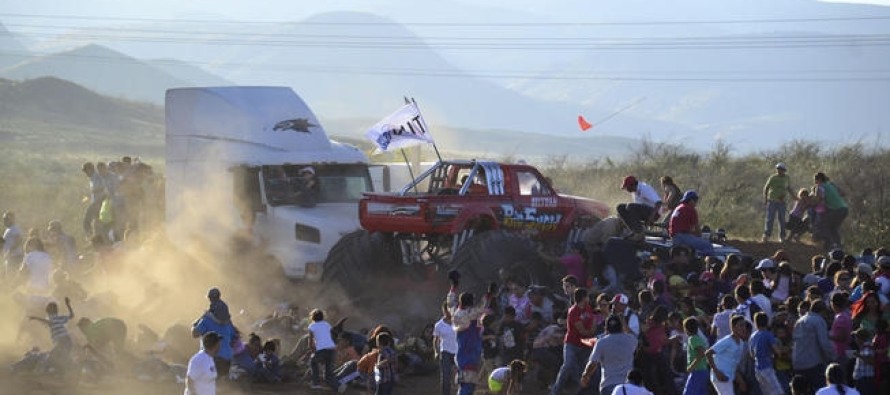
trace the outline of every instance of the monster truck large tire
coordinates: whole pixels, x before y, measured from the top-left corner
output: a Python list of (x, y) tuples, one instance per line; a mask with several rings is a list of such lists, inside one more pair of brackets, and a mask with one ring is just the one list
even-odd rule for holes
[(554, 285), (560, 275), (540, 254), (538, 244), (526, 237), (500, 230), (491, 230), (476, 235), (458, 249), (453, 256), (452, 268), (461, 272), (460, 289), (469, 292), (479, 295), (485, 291), (491, 281), (502, 282), (499, 270), (504, 269), (504, 274), (515, 276), (527, 284)]
[(356, 294), (366, 286), (373, 283), (373, 276), (385, 274), (391, 270), (393, 262), (386, 236), (380, 233), (370, 233), (364, 230), (360, 230), (348, 234), (341, 238), (331, 249), (323, 265), (322, 282), (330, 284), (339, 284), (347, 294)]

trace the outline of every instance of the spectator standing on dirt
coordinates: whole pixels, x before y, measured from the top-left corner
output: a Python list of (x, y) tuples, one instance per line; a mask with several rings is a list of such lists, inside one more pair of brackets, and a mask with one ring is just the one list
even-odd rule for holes
[(840, 228), (849, 211), (847, 204), (843, 197), (844, 195), (843, 191), (822, 172), (817, 172), (814, 177), (816, 185), (816, 205), (823, 204), (826, 210), (819, 220), (819, 227), (824, 245), (826, 249), (835, 248), (840, 248), (842, 242), (840, 232)]
[(662, 189), (664, 194), (662, 199), (663, 203), (662, 210), (665, 216), (665, 219), (663, 225), (667, 227), (672, 212), (680, 203), (683, 192), (675, 183), (671, 176), (664, 176), (660, 178)]
[(88, 241), (94, 235), (95, 225), (99, 217), (99, 213), (101, 206), (107, 195), (107, 191), (105, 181), (96, 170), (94, 163), (87, 162), (82, 165), (82, 171), (89, 179), (89, 188), (90, 194), (88, 200), (89, 204), (85, 210), (83, 222), (83, 229), (85, 237)]
[(693, 190), (688, 190), (684, 194), (680, 201), (680, 205), (672, 212), (668, 230), (674, 246), (687, 246), (693, 248), (699, 255), (710, 256), (714, 254), (713, 246), (710, 241), (701, 237), (701, 230), (696, 207), (700, 196)]
[(78, 261), (75, 238), (64, 232), (62, 228), (62, 224), (60, 220), (53, 220), (48, 223), (46, 244), (48, 249), (53, 257), (54, 261), (61, 265), (67, 270), (71, 270)]
[(464, 292), (458, 295), (458, 290), (460, 274), (457, 270), (451, 270), (448, 275), (451, 286), (446, 298), (452, 317), (452, 325), (455, 331), (458, 344), (457, 353), (455, 359), (458, 370), (458, 395), (471, 395), (480, 381), (479, 377), (482, 355), (482, 329), (479, 323), (480, 319), (487, 309), (492, 296), (496, 290), (496, 284), (490, 286), (481, 306), (475, 306), (475, 298), (473, 294)]
[[(813, 387), (818, 386), (827, 363), (835, 359), (834, 346), (828, 338), (828, 327), (822, 316), (817, 312), (812, 311), (810, 302), (803, 301), (799, 303), (798, 311), (801, 317), (795, 322), (793, 331), (792, 362), (795, 373), (806, 377)], [(812, 303), (822, 303), (820, 299)]]
[(5, 267), (4, 272), (7, 277), (12, 275), (18, 270), (23, 258), (24, 254), (22, 243), (23, 237), (20, 229), (15, 223), (15, 214), (9, 211), (5, 211), (2, 216), (3, 224), (5, 229), (2, 235), (3, 247), (3, 256)]
[(638, 343), (637, 337), (627, 331), (621, 317), (617, 315), (610, 315), (605, 322), (606, 335), (596, 341), (588, 362), (583, 372), (581, 382), (583, 386), (587, 386), (597, 368), (601, 367), (601, 379), (599, 385), (600, 394), (611, 394), (613, 389), (622, 383), (633, 367), (634, 352)]
[(637, 241), (642, 241), (644, 237), (644, 224), (653, 224), (658, 217), (658, 213), (662, 205), (662, 201), (655, 189), (646, 183), (639, 181), (635, 176), (626, 176), (621, 185), (621, 189), (631, 193), (633, 201), (628, 204), (621, 204), (617, 206), (617, 212), (619, 216), (634, 233), (633, 239)]
[(53, 265), (52, 258), (45, 250), (42, 241), (36, 237), (31, 237), (25, 242), (24, 251), (26, 253), (22, 261), (20, 271), (27, 274), (28, 278), (27, 285), (30, 293), (40, 295), (46, 295), (50, 294), (52, 290), (51, 281), (51, 273)]
[(583, 339), (591, 337), (595, 334), (594, 313), (589, 303), (588, 292), (583, 288), (579, 288), (574, 291), (573, 298), (574, 304), (568, 309), (567, 332), (564, 339), (563, 358), (562, 365), (556, 379), (551, 388), (550, 395), (559, 395), (566, 383), (579, 380), (583, 369), (583, 365), (589, 357), (591, 348), (583, 343)]
[(791, 188), (790, 178), (787, 174), (787, 166), (781, 162), (775, 165), (776, 174), (769, 177), (763, 189), (764, 204), (766, 208), (764, 231), (762, 241), (767, 242), (771, 236), (773, 225), (778, 216), (778, 225), (780, 232), (780, 240), (784, 241), (786, 237), (786, 198), (790, 195), (793, 199), (797, 199)]
[(446, 302), (442, 303), (442, 318), (435, 323), (433, 331), (433, 340), (435, 356), (440, 361), (440, 375), (442, 395), (451, 395), (451, 384), (454, 380), (454, 368), (455, 363), (454, 358), (458, 349), (456, 334), (452, 325), (452, 318)]
[(216, 333), (211, 331), (204, 334), (201, 339), (202, 349), (192, 356), (188, 363), (185, 382), (186, 387), (183, 395), (216, 395), (216, 380), (218, 376), (217, 368), (215, 364), (216, 356), (221, 347), (223, 339)]
[(334, 371), (334, 360), (336, 345), (332, 337), (331, 331), (332, 327), (325, 319), (323, 310), (315, 309), (310, 312), (310, 318), (312, 322), (308, 327), (310, 348), (313, 352), (310, 360), (311, 380), (311, 389), (323, 389), (320, 383), (319, 365), (323, 365), (325, 381), (332, 390), (337, 391), (338, 385)]

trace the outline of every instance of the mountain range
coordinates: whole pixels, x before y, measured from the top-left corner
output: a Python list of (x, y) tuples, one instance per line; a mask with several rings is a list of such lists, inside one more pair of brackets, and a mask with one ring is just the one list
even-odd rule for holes
[[(164, 130), (164, 108), (154, 104), (131, 101), (99, 94), (75, 83), (52, 77), (42, 77), (36, 79), (20, 81), (0, 80), (0, 140), (5, 148), (24, 150), (40, 150), (47, 153), (66, 152), (70, 154), (80, 154), (92, 152), (123, 153), (139, 153), (142, 157), (150, 156), (159, 157), (163, 155)], [(567, 157), (574, 161), (588, 161), (600, 157), (622, 157), (639, 141), (622, 138), (560, 137), (526, 132), (499, 130), (477, 130), (445, 127), (434, 130), (438, 147), (446, 158), (484, 158), (497, 159), (508, 156), (540, 163), (551, 158)], [(370, 153), (374, 146), (359, 133), (374, 119), (347, 119), (321, 120), (331, 138), (356, 145)], [(372, 159), (387, 160), (384, 156)]]

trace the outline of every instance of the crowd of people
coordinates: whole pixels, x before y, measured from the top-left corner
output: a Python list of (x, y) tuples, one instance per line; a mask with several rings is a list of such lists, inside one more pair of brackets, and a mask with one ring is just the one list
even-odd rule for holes
[[(28, 320), (42, 323), (53, 346), (49, 351), (32, 350), (14, 369), (65, 374), (78, 364), (109, 372), (123, 363), (141, 373), (152, 369), (183, 378), (186, 394), (214, 394), (216, 386), (231, 383), (261, 383), (304, 382), (311, 390), (364, 391), (380, 394), (440, 392), (445, 395), (545, 393), (554, 394), (804, 394), (825, 393), (866, 394), (890, 393), (890, 252), (883, 248), (865, 250), (858, 256), (843, 253), (837, 227), (847, 214), (841, 191), (819, 172), (815, 191), (798, 193), (782, 240), (791, 241), (802, 232), (795, 226), (811, 222), (815, 234), (830, 247), (825, 256), (790, 256), (781, 249), (762, 259), (741, 255), (715, 256), (711, 242), (703, 237), (696, 207), (700, 197), (695, 191), (682, 191), (669, 176), (661, 179), (663, 194), (635, 177), (626, 177), (621, 184), (635, 199), (617, 210), (636, 242), (647, 226), (664, 226), (674, 245), (666, 255), (655, 254), (639, 263), (639, 271), (621, 276), (607, 273), (583, 244), (574, 244), (565, 258), (561, 289), (526, 283), (523, 277), (504, 271), (481, 295), (461, 291), (461, 272), (448, 272), (450, 287), (437, 316), (419, 317), (431, 321), (416, 334), (382, 324), (349, 331), (343, 311), (315, 309), (303, 311), (289, 305), (257, 321), (236, 322), (218, 287), (207, 291), (208, 306), (190, 328), (171, 328), (162, 341), (192, 355), (183, 360), (135, 356), (158, 343), (133, 341), (132, 325), (113, 317), (76, 320), (77, 339), (68, 331), (84, 292), (68, 277), (79, 256), (75, 238), (65, 233), (60, 221), (49, 222), (45, 236), (35, 229), (23, 235), (12, 212), (4, 213), (3, 254), (6, 285), (15, 277), (28, 295), (44, 296), (41, 316), (31, 314)], [(126, 188), (133, 164), (125, 159), (113, 165), (83, 165), (90, 182), (90, 196), (83, 225), (92, 246), (124, 240), (139, 226), (140, 197)], [(775, 217), (783, 224), (784, 202), (793, 190), (785, 178), (787, 167), (781, 162), (765, 187), (767, 237)], [(439, 373), (440, 388), (409, 389), (397, 384), (404, 376)], [(794, 270), (808, 263), (810, 270)]]

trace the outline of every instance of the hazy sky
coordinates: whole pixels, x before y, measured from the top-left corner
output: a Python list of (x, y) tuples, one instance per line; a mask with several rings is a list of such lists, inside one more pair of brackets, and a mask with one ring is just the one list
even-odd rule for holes
[[(548, 15), (569, 20), (583, 18), (585, 9), (595, 10), (609, 8), (609, 3), (639, 3), (641, 12), (645, 14), (647, 4), (664, 4), (661, 0), (590, 1), (566, 0), (555, 2), (545, 2), (538, 0), (489, 0), (483, 3), (459, 1), (454, 0), (413, 2), (394, 0), (329, 0), (322, 2), (313, 1), (273, 0), (248, 1), (240, 0), (134, 0), (130, 1), (108, 0), (84, 0), (63, 2), (56, 0), (30, 0), (26, 1), (5, 1), (0, 4), (0, 13), (19, 14), (66, 15), (105, 17), (140, 17), (153, 18), (219, 16), (237, 19), (266, 20), (290, 20), (302, 18), (320, 12), (335, 10), (374, 11), (380, 13), (412, 13), (408, 9), (422, 13), (424, 9), (440, 9), (445, 4), (451, 4), (470, 3), (475, 5), (521, 13)], [(835, 2), (871, 4), (890, 6), (890, 0), (829, 0)], [(671, 5), (684, 4), (695, 5), (703, 0), (672, 1)], [(773, 0), (774, 4), (783, 3), (804, 2), (808, 0)], [(764, 8), (769, 2), (755, 0), (751, 2), (754, 6)], [(439, 12), (430, 16), (427, 22), (443, 17)], [(467, 18), (475, 19), (481, 15), (462, 15)]]

